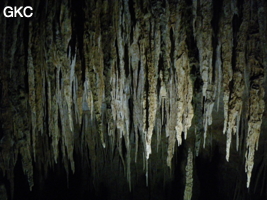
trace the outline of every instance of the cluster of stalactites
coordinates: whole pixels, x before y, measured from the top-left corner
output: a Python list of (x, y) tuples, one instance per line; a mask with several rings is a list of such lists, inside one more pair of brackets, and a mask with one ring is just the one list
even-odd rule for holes
[[(236, 149), (238, 152), (239, 146), (239, 136), (247, 135), (245, 140), (246, 150), (245, 156), (246, 160), (245, 166), (245, 170), (247, 174), (247, 188), (250, 184), (251, 175), (254, 163), (254, 153), (258, 146), (258, 142), (261, 130), (261, 126), (263, 114), (265, 108), (264, 97), (263, 78), (264, 80), (264, 46), (262, 46), (266, 40), (265, 36), (261, 35), (266, 28), (263, 21), (261, 14), (266, 13), (266, 4), (261, 4), (262, 7), (257, 8), (257, 4), (251, 4), (251, 1), (245, 0), (243, 6), (243, 10), (237, 8), (236, 2), (229, 1), (225, 1), (223, 5), (223, 16), (222, 16), (220, 33), (223, 65), (223, 88), (224, 94), (223, 98), (224, 104), (224, 117), (225, 115), (223, 133), (227, 135), (226, 148), (226, 160), (229, 161), (232, 135), (236, 135)], [(232, 22), (235, 15), (238, 16), (242, 12), (243, 17), (238, 32), (234, 34), (233, 30), (237, 28), (232, 26)], [(248, 130), (240, 129), (245, 123), (241, 124), (241, 119), (247, 116), (244, 122), (248, 124)], [(235, 62), (232, 61), (232, 55), (235, 54)], [(259, 8), (261, 12), (257, 12)], [(229, 86), (231, 82), (233, 86)], [(255, 34), (255, 32), (260, 33), (260, 34)], [(234, 42), (236, 43), (234, 47)]]
[(193, 188), (193, 165), (194, 167), (193, 162), (193, 153), (190, 148), (188, 151), (187, 160), (186, 169), (185, 167), (186, 174), (186, 178), (184, 194), (184, 200), (191, 200)]
[[(63, 3), (59, 7), (59, 18), (55, 17), (56, 9), (46, 9), (46, 18), (43, 26), (30, 23), (29, 28), (27, 67), (29, 94), (27, 99), (30, 107), (30, 121), (31, 133), (21, 150), (24, 154), (25, 172), (28, 176), (31, 188), (33, 185), (31, 160), (37, 161), (39, 149), (45, 150), (52, 146), (49, 163), (58, 161), (60, 150), (67, 170), (69, 161), (73, 172), (75, 170), (73, 156), (76, 125), (83, 126), (83, 141), (89, 149), (92, 166), (98, 156), (95, 139), (99, 138), (103, 148), (117, 148), (127, 173), (127, 179), (131, 184), (131, 149), (135, 148), (135, 161), (136, 163), (140, 140), (143, 146), (146, 170), (150, 154), (154, 151), (152, 141), (153, 132), (157, 132), (157, 147), (161, 141), (161, 133), (165, 132), (168, 139), (167, 156), (167, 165), (171, 167), (176, 142), (181, 145), (183, 132), (185, 140), (194, 116), (193, 98), (194, 94), (194, 80), (191, 73), (192, 55), (190, 55), (191, 48), (188, 44), (188, 29), (192, 28), (199, 56), (200, 76), (203, 82), (202, 90), (203, 120), (204, 131), (203, 142), (204, 147), (208, 131), (208, 126), (212, 124), (212, 113), (215, 102), (219, 105), (220, 93), (222, 86), (225, 122), (223, 133), (227, 134), (226, 159), (229, 160), (232, 134), (239, 135), (240, 120), (242, 114), (244, 94), (248, 96), (248, 125), (246, 161), (246, 169), (249, 185), (255, 150), (258, 144), (263, 111), (264, 111), (263, 64), (256, 54), (263, 51), (259, 42), (265, 39), (249, 30), (254, 28), (263, 35), (266, 28), (259, 23), (266, 10), (260, 9), (262, 16), (252, 9), (248, 0), (244, 1), (242, 22), (236, 37), (237, 43), (234, 49), (232, 20), (234, 15), (238, 15), (236, 4), (229, 0), (223, 2), (223, 13), (219, 24), (218, 41), (215, 52), (212, 39), (214, 32), (211, 22), (213, 18), (213, 0), (194, 1), (190, 9), (192, 21), (186, 19), (186, 4), (180, 1), (176, 4), (163, 4), (160, 0), (150, 4), (148, 1), (136, 2), (131, 6), (128, 1), (87, 2), (85, 9), (85, 16), (83, 44), (83, 63), (77, 59), (77, 43), (74, 48), (69, 45), (73, 34), (70, 7)], [(191, 191), (192, 167), (193, 152), (189, 151), (186, 176), (188, 177), (186, 191)], [(38, 141), (39, 135), (48, 134), (52, 144), (42, 144)], [(44, 132), (44, 118), (48, 118), (48, 133)], [(126, 147), (126, 158), (123, 154), (123, 139)], [(234, 68), (232, 64), (232, 54), (236, 55)], [(90, 135), (95, 133), (100, 137), (94, 137)], [(251, 38), (246, 43), (248, 34)], [(105, 25), (104, 20), (110, 20)], [(53, 6), (50, 1), (49, 8)], [(41, 32), (42, 27), (45, 31)]]

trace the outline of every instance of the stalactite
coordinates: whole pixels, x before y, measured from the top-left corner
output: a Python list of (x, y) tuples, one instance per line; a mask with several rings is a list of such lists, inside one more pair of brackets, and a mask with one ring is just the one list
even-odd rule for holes
[(199, 154), (201, 143), (201, 138), (200, 134), (196, 132), (196, 128), (195, 131), (195, 138), (196, 136), (195, 143), (195, 151), (197, 157)]
[(249, 6), (250, 8), (250, 3), (247, 1), (244, 2), (243, 13), (243, 20), (241, 25), (240, 25), (238, 37), (238, 41), (236, 48), (236, 57), (235, 70), (233, 74), (233, 88), (231, 94), (231, 98), (229, 102), (229, 108), (230, 108), (228, 116), (227, 129), (226, 128), (227, 134), (227, 150), (226, 159), (229, 160), (230, 148), (232, 134), (236, 134), (237, 127), (240, 125), (237, 123), (242, 111), (242, 103), (243, 105), (242, 96), (243, 96), (245, 87), (244, 86), (244, 75), (246, 63), (246, 54), (245, 56), (246, 43), (243, 42), (246, 41), (246, 40), (248, 28), (250, 11)]
[(185, 42), (186, 38), (185, 25), (182, 17), (180, 21), (179, 19), (182, 15), (182, 9), (184, 9), (183, 4), (180, 4), (178, 8), (181, 11), (177, 14), (175, 19), (176, 23), (174, 29), (174, 37), (176, 38), (175, 42), (174, 61), (174, 67), (176, 68), (177, 78), (177, 86), (178, 100), (177, 104), (178, 108), (177, 119), (177, 123), (175, 127), (176, 133), (176, 138), (179, 146), (182, 142), (182, 132), (184, 132), (184, 137), (186, 140), (187, 134), (187, 130), (191, 127), (191, 123), (193, 116), (193, 108), (191, 103), (192, 99), (193, 91), (191, 79), (190, 74), (189, 60), (188, 55), (188, 50)]
[[(28, 49), (28, 66), (27, 70), (28, 74), (28, 81), (30, 98), (29, 99), (29, 104), (31, 108), (31, 119), (32, 125), (31, 123), (32, 129), (32, 131), (31, 136), (34, 159), (35, 161), (36, 151), (35, 153), (36, 145), (36, 107), (35, 100), (36, 102), (35, 89), (35, 81), (34, 68), (32, 55), (31, 50), (31, 44), (30, 42)], [(32, 28), (30, 24), (30, 28), (29, 30), (30, 34), (29, 37), (29, 41), (31, 41), (31, 32)]]
[[(205, 147), (205, 142), (207, 134), (207, 130), (208, 126), (212, 124), (212, 111), (214, 104), (215, 98), (214, 85), (212, 81), (213, 80), (212, 73), (213, 75), (212, 60), (212, 26), (211, 28), (212, 10), (213, 6), (212, 1), (200, 1), (199, 6), (195, 1), (193, 5), (194, 15), (194, 35), (197, 40), (197, 44), (199, 51), (199, 59), (200, 65), (201, 75), (203, 82), (202, 92), (204, 99), (203, 103), (204, 111), (203, 123), (204, 127), (204, 140), (203, 147)], [(197, 15), (201, 12), (201, 16)]]
[(266, 55), (262, 54), (261, 55), (261, 51), (259, 41), (259, 32), (258, 15), (256, 14), (257, 10), (256, 5), (252, 2), (250, 7), (251, 11), (250, 15), (248, 39), (247, 44), (247, 63), (250, 70), (250, 79), (249, 98), (249, 102), (248, 117), (249, 115), (248, 124), (248, 131), (246, 141), (246, 156), (245, 154), (246, 160), (245, 167), (247, 175), (247, 187), (250, 187), (250, 182), (252, 171), (254, 164), (254, 156), (255, 152), (258, 148), (259, 136), (260, 136), (262, 120), (263, 114), (265, 107), (264, 97), (265, 93), (263, 85), (264, 75), (264, 68), (262, 62), (262, 57)]
[(186, 174), (186, 180), (184, 194), (184, 200), (191, 200), (192, 196), (193, 186), (193, 154), (190, 148), (188, 151), (187, 161), (186, 170), (185, 168)]
[[(126, 169), (127, 178), (129, 185), (131, 191), (131, 171), (130, 167), (131, 161), (130, 131), (130, 122), (129, 120), (130, 116), (130, 112), (128, 104), (130, 96), (130, 77), (127, 77), (126, 70), (130, 68), (129, 63), (124, 60), (129, 60), (125, 52), (129, 52), (128, 35), (129, 35), (128, 31), (130, 31), (128, 26), (130, 23), (128, 16), (128, 2), (123, 2), (125, 3), (121, 6), (117, 4), (116, 7), (118, 13), (122, 13), (115, 17), (116, 21), (115, 29), (118, 30), (116, 36), (116, 42), (115, 44), (118, 58), (118, 62), (115, 62), (113, 67), (112, 80), (113, 91), (111, 93), (111, 103), (113, 119), (119, 133), (120, 147), (120, 155), (123, 163), (126, 162), (126, 166), (123, 164)], [(123, 157), (121, 150), (122, 138), (124, 140), (126, 147), (126, 158)], [(121, 34), (123, 32), (122, 29), (126, 31), (125, 33)], [(124, 10), (124, 13), (121, 11)]]
[(139, 24), (136, 24), (136, 25), (132, 31), (133, 31), (133, 41), (130, 47), (130, 52), (129, 50), (130, 56), (130, 60), (133, 76), (133, 118), (135, 137), (135, 162), (137, 162), (138, 146), (139, 140), (138, 132), (142, 132), (142, 123), (141, 119), (143, 118), (142, 116), (142, 112), (140, 112), (141, 108), (141, 101), (140, 96), (141, 98), (144, 87), (144, 73), (143, 68), (139, 70), (140, 62), (140, 52), (138, 42), (139, 34), (140, 36)]
[[(177, 13), (171, 13), (172, 19), (175, 23), (171, 26), (171, 30), (173, 34), (172, 39), (175, 38), (173, 45), (173, 65), (176, 70), (176, 75), (171, 81), (169, 90), (170, 92), (169, 100), (170, 102), (169, 106), (170, 106), (171, 113), (167, 114), (169, 117), (167, 123), (166, 136), (169, 137), (169, 142), (167, 164), (170, 168), (174, 150), (174, 146), (175, 142), (172, 134), (174, 133), (179, 146), (182, 142), (182, 132), (184, 132), (184, 139), (186, 139), (188, 130), (191, 126), (191, 122), (194, 114), (192, 103), (193, 92), (193, 88), (192, 81), (190, 75), (190, 68), (188, 54), (188, 48), (186, 44), (186, 36), (185, 23), (184, 18), (181, 18), (183, 9), (185, 5), (181, 3), (176, 7), (181, 11)], [(173, 83), (177, 84), (177, 89), (171, 88), (173, 87)], [(175, 98), (179, 100), (175, 102), (172, 102)], [(173, 94), (177, 94), (177, 96), (173, 96)]]
[(101, 109), (104, 96), (104, 92), (105, 88), (104, 89), (103, 70), (103, 56), (101, 40), (101, 30), (99, 18), (100, 10), (99, 2), (96, 2), (95, 6), (93, 2), (89, 2), (87, 6), (91, 9), (96, 6), (96, 10), (91, 10), (91, 17), (88, 13), (86, 17), (88, 22), (85, 25), (86, 36), (84, 39), (84, 45), (85, 53), (89, 55), (85, 57), (86, 66), (88, 66), (89, 79), (93, 98), (94, 106), (94, 114), (96, 118), (97, 124), (97, 131), (100, 136), (103, 147), (105, 147), (105, 143), (104, 138), (102, 127), (102, 113)]
[[(20, 153), (22, 157), (22, 165), (25, 175), (27, 176), (30, 190), (32, 190), (33, 185), (34, 187), (33, 174), (33, 169), (31, 153), (29, 146), (27, 143), (31, 143), (29, 141), (26, 143), (23, 143), (21, 147), (20, 148)], [(29, 138), (28, 140), (30, 140)]]
[[(72, 98), (72, 86), (74, 75), (73, 76), (75, 64), (75, 55), (73, 59), (68, 57), (68, 48), (69, 42), (71, 38), (71, 27), (70, 14), (66, 4), (64, 3), (60, 5), (59, 21), (56, 25), (56, 47), (57, 53), (55, 56), (57, 67), (59, 71), (58, 85), (58, 99), (60, 118), (62, 126), (61, 127), (62, 133), (61, 135), (62, 139), (62, 143), (61, 148), (63, 155), (67, 156), (71, 164), (71, 168), (74, 173), (74, 164), (73, 155), (74, 143), (73, 132), (74, 126), (73, 128), (72, 107), (73, 103)], [(65, 163), (65, 169), (67, 170), (68, 166)]]
[[(223, 88), (224, 96), (223, 94), (224, 110), (224, 126), (223, 133), (225, 134), (227, 129), (228, 131), (228, 125), (227, 125), (229, 117), (229, 109), (230, 91), (230, 87), (229, 85), (232, 80), (233, 76), (232, 62), (233, 36), (233, 28), (232, 23), (234, 15), (235, 8), (232, 5), (231, 1), (225, 1), (223, 6), (223, 17), (221, 29), (222, 45), (222, 49), (223, 71)], [(227, 153), (226, 157), (227, 161), (229, 158), (229, 154), (231, 141), (231, 136), (230, 138), (231, 132), (227, 131)]]
[[(155, 22), (151, 24), (151, 33), (156, 34), (150, 36), (151, 44), (151, 54), (153, 55), (147, 55), (148, 75), (149, 88), (148, 91), (148, 113), (149, 111), (148, 118), (148, 128), (146, 138), (146, 158), (148, 159), (150, 154), (152, 153), (151, 150), (151, 141), (154, 128), (157, 108), (157, 89), (156, 91), (157, 83), (157, 76), (158, 62), (160, 50), (160, 31), (158, 30), (158, 23), (156, 22)], [(157, 26), (155, 29), (153, 26)], [(156, 13), (154, 14), (158, 14), (160, 13)]]
[(175, 138), (176, 136), (175, 128), (177, 121), (176, 122), (178, 109), (175, 99), (175, 96), (176, 92), (175, 88), (172, 83), (172, 77), (170, 81), (169, 98), (169, 102), (166, 102), (167, 114), (166, 135), (167, 138), (168, 136), (168, 145), (167, 150), (168, 154), (167, 159), (167, 164), (170, 168), (171, 167), (171, 163), (174, 151), (174, 147), (176, 140)]
[(150, 185), (149, 184), (149, 180), (148, 167), (148, 159), (145, 159), (144, 163), (145, 161), (145, 170), (146, 182), (146, 186)]
[(216, 64), (215, 62), (216, 68), (216, 80), (218, 80), (216, 86), (216, 95), (217, 101), (216, 99), (217, 107), (217, 113), (219, 110), (220, 101), (221, 95), (221, 91), (222, 75), (222, 68), (221, 51), (221, 42), (219, 39), (218, 44), (216, 48)]

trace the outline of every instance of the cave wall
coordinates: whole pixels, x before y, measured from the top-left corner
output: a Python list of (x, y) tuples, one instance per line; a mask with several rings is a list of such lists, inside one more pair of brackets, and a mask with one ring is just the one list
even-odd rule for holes
[[(205, 184), (205, 178), (201, 173), (208, 175), (209, 164), (217, 178), (206, 182), (217, 184), (219, 188), (213, 188), (227, 199), (232, 198), (241, 199), (260, 198), (266, 194), (265, 168), (266, 164), (265, 154), (266, 108), (267, 24), (267, 2), (263, 0), (224, 0), (220, 2), (209, 0), (190, 0), (148, 1), (136, 0), (106, 1), (102, 0), (66, 1), (20, 1), (1, 1), (0, 7), (32, 5), (35, 14), (30, 18), (6, 18), (1, 15), (0, 47), (1, 133), (0, 145), (1, 149), (0, 165), (3, 190), (11, 199), (16, 189), (16, 176), (25, 176), (30, 190), (42, 190), (51, 176), (63, 177), (64, 181), (79, 184), (82, 189), (89, 187), (88, 192), (98, 198), (106, 191), (106, 199), (118, 199), (118, 194), (125, 199), (136, 198), (143, 195), (144, 199), (169, 198), (173, 195), (180, 199), (203, 198), (212, 193)], [(80, 199), (85, 198), (81, 193)]]

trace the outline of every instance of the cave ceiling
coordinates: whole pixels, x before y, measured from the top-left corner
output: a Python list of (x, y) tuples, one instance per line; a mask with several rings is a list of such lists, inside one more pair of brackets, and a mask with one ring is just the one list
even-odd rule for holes
[[(66, 194), (76, 195), (65, 199), (252, 199), (267, 199), (267, 193), (267, 142), (266, 82), (267, 56), (267, 0), (120, 0), (116, 1), (98, 0), (63, 0), (59, 1), (45, 0), (10, 1), (0, 1), (1, 10), (7, 6), (32, 6), (34, 15), (29, 18), (23, 17), (4, 17), (1, 12), (0, 49), (0, 121), (1, 125), (0, 138), (0, 196), (5, 199), (63, 199), (57, 191), (56, 179), (60, 184), (67, 185)], [(46, 198), (46, 191), (52, 192), (54, 198)], [(23, 197), (21, 190), (28, 191)], [(47, 187), (51, 183), (55, 189)]]

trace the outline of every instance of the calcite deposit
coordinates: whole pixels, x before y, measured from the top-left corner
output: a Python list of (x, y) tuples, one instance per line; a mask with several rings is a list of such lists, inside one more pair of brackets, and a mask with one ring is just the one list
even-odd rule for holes
[[(73, 1), (31, 0), (26, 3), (33, 7), (33, 16), (29, 18), (6, 18), (1, 15), (0, 46), (0, 92), (1, 125), (0, 142), (0, 170), (5, 181), (1, 183), (1, 193), (13, 197), (15, 188), (15, 167), (19, 161), (27, 178), (30, 191), (38, 181), (44, 180), (56, 166), (62, 165), (66, 172), (66, 176), (77, 173), (76, 167), (86, 170), (95, 188), (100, 188), (103, 181), (112, 189), (116, 177), (125, 178), (118, 187), (127, 183), (127, 191), (135, 193), (141, 174), (145, 174), (146, 186), (154, 190), (159, 182), (166, 187), (167, 183), (176, 179), (178, 167), (183, 175), (182, 182), (183, 198), (189, 200), (202, 189), (198, 186), (195, 163), (199, 156), (214, 159), (215, 146), (219, 147), (219, 155), (223, 155), (231, 169), (242, 169), (246, 174), (246, 185), (236, 185), (235, 199), (242, 199), (252, 184), (264, 187), (265, 181), (253, 180), (255, 165), (265, 174), (267, 163), (260, 158), (253, 162), (258, 150), (262, 153), (266, 138), (263, 134), (266, 129), (266, 87), (267, 51), (267, 2), (263, 0), (224, 0), (220, 2), (212, 0), (127, 0), (109, 1), (103, 0)], [(13, 3), (9, 0), (1, 3), (1, 8)], [(26, 2), (15, 1), (16, 6), (25, 6)]]

